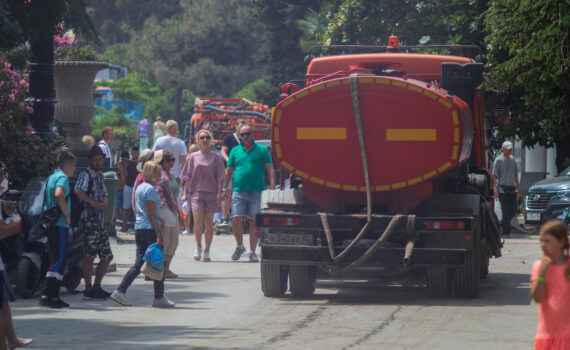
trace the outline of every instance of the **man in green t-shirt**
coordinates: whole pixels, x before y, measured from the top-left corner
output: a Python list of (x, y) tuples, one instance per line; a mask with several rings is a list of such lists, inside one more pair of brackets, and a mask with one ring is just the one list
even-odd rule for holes
[(260, 211), (261, 193), (265, 188), (264, 168), (268, 172), (271, 189), (275, 189), (275, 174), (270, 153), (266, 147), (255, 142), (252, 127), (248, 124), (242, 124), (237, 131), (241, 139), (241, 144), (233, 148), (229, 155), (222, 188), (224, 201), (229, 196), (225, 190), (233, 175), (232, 212), (232, 230), (236, 240), (237, 246), (232, 256), (232, 260), (238, 260), (246, 250), (243, 244), (243, 217), (249, 219), (250, 262), (259, 262), (255, 252), (258, 238), (255, 234), (255, 215)]

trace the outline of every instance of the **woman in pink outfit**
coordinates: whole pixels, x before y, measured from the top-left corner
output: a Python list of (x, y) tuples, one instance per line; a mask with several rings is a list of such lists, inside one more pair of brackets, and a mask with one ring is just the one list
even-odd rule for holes
[[(197, 246), (194, 255), (194, 260), (210, 261), (210, 249), (213, 238), (213, 217), (216, 212), (220, 211), (221, 195), (221, 191), (225, 168), (221, 156), (211, 147), (212, 135), (210, 131), (206, 130), (200, 130), (197, 134), (197, 139), (200, 150), (191, 154), (188, 158), (183, 168), (181, 175), (181, 179), (185, 181), (184, 191), (182, 197), (182, 202), (186, 201), (189, 197), (194, 221), (194, 233)], [(202, 250), (202, 231), (204, 225), (205, 227), (205, 246)]]
[(570, 349), (570, 267), (568, 230), (565, 224), (557, 219), (546, 223), (540, 228), (540, 242), (543, 253), (542, 259), (534, 262), (531, 275), (531, 296), (535, 302), (539, 303), (538, 327), (535, 339), (535, 349), (546, 350), (565, 350)]

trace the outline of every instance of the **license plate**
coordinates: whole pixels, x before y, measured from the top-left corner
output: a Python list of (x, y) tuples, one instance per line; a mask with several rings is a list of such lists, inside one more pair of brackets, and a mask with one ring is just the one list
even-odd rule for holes
[(303, 245), (313, 245), (313, 236), (309, 234), (279, 234), (271, 233), (266, 235), (264, 239), (264, 243), (275, 244), (282, 244)]
[(540, 213), (532, 213), (528, 212), (530, 213), (526, 213), (526, 219), (529, 221), (540, 221)]

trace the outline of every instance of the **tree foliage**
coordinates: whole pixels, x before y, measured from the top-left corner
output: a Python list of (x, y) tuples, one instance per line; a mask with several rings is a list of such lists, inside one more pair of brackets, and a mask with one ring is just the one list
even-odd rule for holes
[[(114, 88), (113, 97), (143, 103), (143, 114), (152, 118), (159, 115), (163, 116), (164, 121), (172, 116), (172, 109), (173, 89), (166, 89), (156, 81), (136, 72), (132, 72), (127, 77), (114, 81), (101, 80), (95, 83), (96, 87), (102, 86)], [(193, 105), (195, 97), (192, 93), (187, 93), (183, 95), (183, 106), (188, 108)]]
[(326, 17), (326, 26), (321, 34), (321, 43), (326, 45), (337, 44), (356, 44), (385, 45), (389, 36), (394, 35), (398, 36), (401, 42), (407, 45), (428, 44), (483, 44), (483, 38), (482, 29), (483, 25), (481, 15), (487, 5), (488, 0), (450, 0), (446, 1), (434, 0), (419, 1), (413, 0), (388, 0), (384, 1), (364, 0), (336, 0), (327, 5), (328, 9), (323, 13)]
[(253, 0), (257, 19), (265, 25), (266, 30), (262, 45), (256, 55), (257, 62), (267, 69), (269, 83), (272, 87), (263, 98), (269, 104), (277, 102), (279, 95), (278, 84), (287, 82), (293, 79), (304, 79), (305, 67), (304, 58), (305, 54), (302, 50), (300, 43), (303, 33), (297, 24), (298, 20), (304, 19), (308, 9), (318, 10), (324, 1), (312, 0), (308, 1), (296, 0), (289, 1), (267, 0)]
[(511, 96), (512, 121), (505, 128), (506, 135), (517, 135), (526, 147), (538, 144), (546, 146), (557, 144), (559, 168), (564, 157), (570, 156), (570, 104), (568, 98), (570, 90), (570, 36), (570, 2), (545, 0), (523, 1), (507, 0), (505, 1), (493, 1), (486, 15), (486, 27), (489, 33), (486, 40), (490, 49), (489, 60), (492, 79), (489, 86)]

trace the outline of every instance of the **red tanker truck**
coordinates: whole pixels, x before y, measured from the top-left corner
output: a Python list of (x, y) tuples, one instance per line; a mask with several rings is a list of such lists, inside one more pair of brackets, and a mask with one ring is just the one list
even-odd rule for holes
[[(264, 294), (269, 297), (282, 296), (289, 288), (293, 296), (308, 296), (314, 293), (316, 279), (339, 279), (366, 276), (391, 280), (403, 275), (424, 276), (429, 294), (435, 296), (478, 297), (481, 279), (487, 276), (490, 257), (501, 257), (501, 247), (498, 223), (492, 208), (491, 185), (492, 178), (488, 169), (482, 81), (482, 65), (471, 58), (454, 55), (417, 53), (426, 47), (399, 47), (397, 39), (391, 38), (389, 45), (380, 52), (354, 53), (314, 57), (308, 64), (304, 88), (289, 83), (283, 87), (282, 99), (274, 109), (271, 127), (272, 148), (275, 162), (284, 170), (303, 181), (297, 188), (264, 192), (265, 209), (255, 217), (261, 236), (261, 285)], [(429, 46), (430, 51), (466, 52), (475, 46)], [(353, 51), (360, 47), (341, 47)]]

